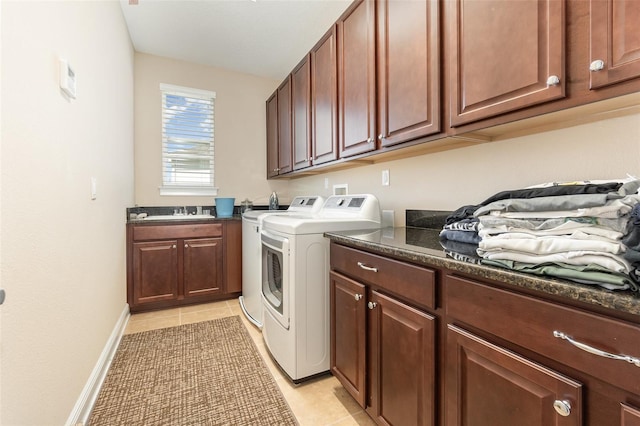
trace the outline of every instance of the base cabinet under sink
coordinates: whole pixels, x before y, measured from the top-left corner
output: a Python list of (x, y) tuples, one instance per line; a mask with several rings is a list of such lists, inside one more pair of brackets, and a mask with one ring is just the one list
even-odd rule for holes
[(128, 224), (127, 229), (127, 299), (131, 312), (137, 312), (211, 301), (236, 296), (241, 290), (241, 221), (222, 221), (214, 223), (206, 223), (173, 223), (148, 225)]

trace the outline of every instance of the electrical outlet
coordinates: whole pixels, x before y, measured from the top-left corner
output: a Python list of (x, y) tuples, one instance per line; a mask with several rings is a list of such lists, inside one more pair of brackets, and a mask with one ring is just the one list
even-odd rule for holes
[(390, 179), (389, 170), (387, 169), (382, 171), (382, 185), (385, 186), (389, 186), (390, 184)]

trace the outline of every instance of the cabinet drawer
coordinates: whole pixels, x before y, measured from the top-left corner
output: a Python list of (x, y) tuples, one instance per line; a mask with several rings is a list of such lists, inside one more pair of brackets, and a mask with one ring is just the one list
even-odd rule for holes
[(353, 278), (385, 290), (406, 300), (431, 309), (435, 309), (435, 271), (350, 248), (332, 243), (330, 252), (331, 268)]
[(555, 336), (554, 332), (560, 332), (577, 342), (607, 353), (640, 358), (640, 326), (589, 313), (488, 286), (460, 277), (446, 276), (444, 284), (446, 312), (449, 322), (467, 324), (588, 374), (636, 394), (640, 394), (640, 367), (628, 361), (611, 359), (588, 352), (575, 346), (567, 340)]
[(168, 239), (190, 238), (213, 237), (222, 237), (222, 223), (215, 223), (213, 224), (194, 224), (172, 225), (137, 226), (133, 227), (133, 241)]

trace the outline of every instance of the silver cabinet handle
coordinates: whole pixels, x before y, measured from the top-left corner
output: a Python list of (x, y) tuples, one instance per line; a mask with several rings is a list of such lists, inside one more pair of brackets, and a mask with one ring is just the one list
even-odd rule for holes
[(565, 417), (570, 415), (571, 411), (571, 405), (569, 401), (565, 400), (555, 400), (553, 406), (556, 412), (560, 415)]
[(362, 299), (363, 295), (361, 294), (355, 294), (354, 296), (356, 301), (358, 301)]
[(550, 76), (549, 76), (546, 83), (547, 83), (547, 86), (555, 86), (559, 84), (560, 84), (560, 79), (558, 76), (552, 75)]
[(361, 268), (365, 270), (374, 272), (378, 272), (378, 269), (374, 267), (371, 267), (366, 265), (362, 262), (357, 262), (357, 265)]
[(368, 302), (368, 305), (367, 305), (370, 310), (373, 310), (377, 305), (377, 303), (375, 302)]
[(554, 337), (566, 340), (573, 345), (582, 350), (595, 355), (616, 360), (620, 360), (628, 362), (635, 365), (636, 367), (640, 367), (640, 358), (625, 355), (621, 355), (613, 354), (594, 348), (586, 344), (577, 341), (572, 338), (564, 333), (557, 331), (553, 332)]
[(593, 72), (599, 71), (604, 69), (605, 65), (604, 61), (599, 59), (592, 62), (591, 63), (589, 69)]

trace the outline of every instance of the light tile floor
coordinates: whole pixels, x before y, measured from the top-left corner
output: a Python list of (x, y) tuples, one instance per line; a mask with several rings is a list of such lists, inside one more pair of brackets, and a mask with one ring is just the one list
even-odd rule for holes
[(245, 318), (242, 312), (237, 299), (131, 315), (128, 323), (125, 334), (198, 322), (234, 315), (239, 315), (249, 332), (266, 364), (301, 426), (348, 425), (376, 425), (342, 386), (335, 377), (328, 375), (296, 385), (292, 384), (283, 374), (268, 354), (260, 331)]

